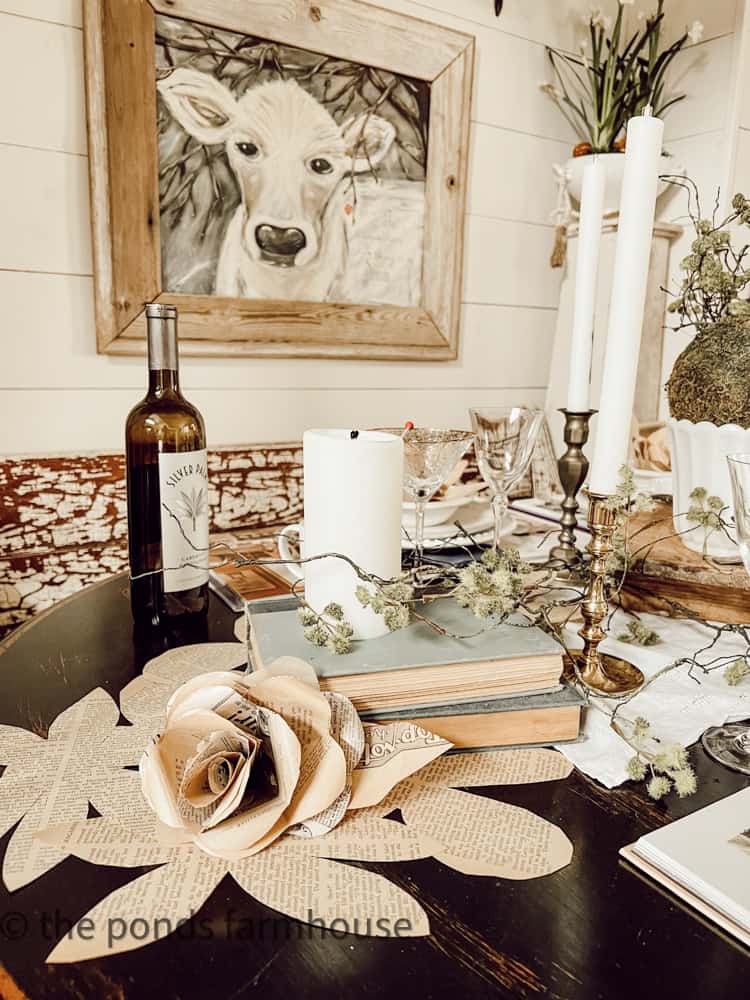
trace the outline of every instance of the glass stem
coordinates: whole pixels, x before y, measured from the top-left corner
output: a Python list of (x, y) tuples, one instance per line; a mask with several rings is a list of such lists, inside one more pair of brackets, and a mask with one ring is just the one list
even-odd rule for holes
[(426, 501), (422, 499), (415, 499), (415, 563), (417, 570), (416, 578), (418, 583), (421, 573), (423, 558), (424, 532), (425, 512)]
[(503, 492), (494, 495), (492, 499), (492, 506), (494, 521), (494, 525), (493, 548), (497, 550), (500, 546), (500, 541), (502, 530), (503, 521), (508, 509), (508, 499), (506, 494)]

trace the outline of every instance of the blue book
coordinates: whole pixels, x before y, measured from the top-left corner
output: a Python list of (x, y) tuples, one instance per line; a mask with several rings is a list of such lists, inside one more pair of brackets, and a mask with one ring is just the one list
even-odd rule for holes
[(351, 652), (338, 656), (305, 640), (294, 597), (279, 597), (247, 603), (249, 660), (255, 670), (283, 655), (295, 656), (314, 665), (322, 690), (337, 691), (348, 696), (360, 712), (473, 703), (518, 695), (561, 690), (562, 650), (551, 636), (520, 618), (504, 622), (483, 620), (449, 600), (431, 602), (421, 610), (455, 638), (440, 634), (420, 621), (377, 639), (355, 642)]

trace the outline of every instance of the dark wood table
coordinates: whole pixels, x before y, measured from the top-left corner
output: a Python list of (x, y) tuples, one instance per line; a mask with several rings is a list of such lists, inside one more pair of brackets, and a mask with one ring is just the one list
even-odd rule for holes
[[(748, 780), (715, 764), (698, 747), (692, 752), (700, 780), (699, 794), (683, 802), (672, 797), (663, 805), (649, 802), (639, 788), (608, 791), (576, 772), (563, 782), (472, 790), (528, 808), (561, 826), (574, 844), (574, 862), (554, 875), (522, 883), (462, 875), (434, 860), (368, 866), (414, 893), (429, 915), (433, 935), (419, 939), (340, 937), (290, 921), (253, 900), (226, 877), (200, 912), (212, 930), (210, 940), (171, 937), (133, 952), (74, 965), (45, 965), (52, 943), (42, 927), (42, 914), (52, 908), (72, 924), (109, 892), (147, 870), (103, 868), (70, 857), (34, 883), (11, 895), (0, 884), (0, 916), (20, 913), (27, 932), (9, 941), (0, 918), (0, 998), (231, 998), (255, 995), (282, 1000), (299, 997), (475, 997), (626, 998), (729, 998), (747, 996), (750, 986), (749, 954), (618, 861), (618, 849), (649, 830), (745, 786)], [(0, 722), (38, 729), (49, 724), (60, 711), (98, 685), (115, 697), (147, 660), (170, 646), (205, 640), (231, 640), (234, 617), (212, 596), (207, 623), (202, 629), (165, 636), (133, 635), (125, 579), (122, 575), (83, 591), (12, 634), (0, 649)], [(230, 909), (259, 929), (254, 940), (228, 939), (225, 930)], [(4, 856), (9, 834), (0, 843), (0, 857)]]

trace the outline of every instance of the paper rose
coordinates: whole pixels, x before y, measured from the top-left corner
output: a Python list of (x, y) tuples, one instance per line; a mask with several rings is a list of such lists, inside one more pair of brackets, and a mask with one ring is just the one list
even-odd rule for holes
[(215, 672), (194, 677), (177, 689), (170, 699), (162, 732), (154, 738), (139, 762), (143, 796), (164, 825), (170, 828), (169, 842), (192, 842), (208, 854), (226, 859), (240, 859), (260, 852), (286, 831), (300, 837), (324, 836), (341, 821), (348, 809), (368, 806), (380, 800), (397, 781), (446, 751), (451, 744), (411, 724), (365, 730), (351, 702), (339, 693), (321, 692), (312, 666), (293, 658), (282, 658), (264, 670), (241, 676), (232, 672)]
[(331, 734), (331, 710), (328, 700), (316, 687), (294, 675), (273, 675), (263, 671), (242, 677), (224, 672), (204, 674), (181, 686), (169, 702), (164, 729), (145, 752), (139, 765), (144, 796), (161, 821), (207, 852), (222, 857), (248, 857), (274, 841), (285, 830), (327, 808), (343, 791), (348, 777), (344, 752)]

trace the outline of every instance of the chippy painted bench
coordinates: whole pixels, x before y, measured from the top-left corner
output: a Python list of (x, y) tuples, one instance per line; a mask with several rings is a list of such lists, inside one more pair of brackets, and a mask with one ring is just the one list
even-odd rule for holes
[[(0, 458), (0, 636), (63, 597), (127, 567), (127, 526), (124, 454), (118, 453)], [(261, 530), (299, 520), (302, 513), (302, 451), (299, 442), (217, 448), (209, 451), (210, 523), (211, 531)]]

